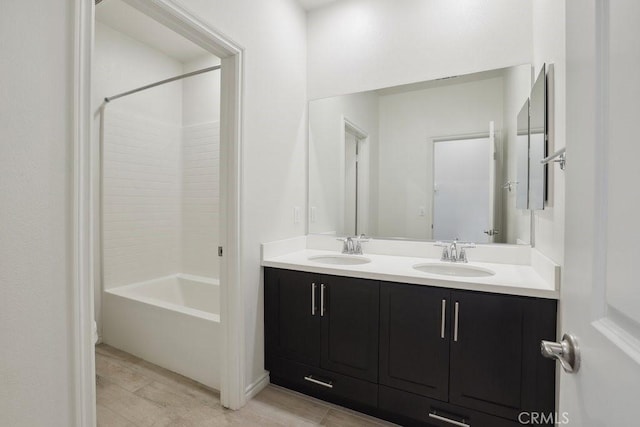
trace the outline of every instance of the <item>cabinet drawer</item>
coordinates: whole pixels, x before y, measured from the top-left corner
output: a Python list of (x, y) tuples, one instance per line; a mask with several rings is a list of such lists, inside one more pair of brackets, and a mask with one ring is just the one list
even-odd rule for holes
[(322, 399), (368, 412), (376, 407), (378, 402), (378, 386), (372, 383), (318, 368), (278, 358), (272, 358), (270, 377), (271, 383), (295, 390)]
[[(379, 390), (379, 407), (385, 417), (391, 418), (395, 421), (405, 425), (448, 427), (467, 425), (471, 427), (511, 427), (520, 426), (519, 423), (442, 402), (380, 385)], [(454, 421), (454, 423), (443, 420), (443, 418)], [(430, 416), (431, 413), (437, 417)]]

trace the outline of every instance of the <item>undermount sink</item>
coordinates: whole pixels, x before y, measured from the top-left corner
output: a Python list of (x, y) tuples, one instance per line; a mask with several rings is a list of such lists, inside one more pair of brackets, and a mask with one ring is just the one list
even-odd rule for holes
[(343, 255), (338, 254), (334, 255), (322, 255), (312, 256), (307, 259), (314, 262), (326, 264), (339, 265), (357, 265), (370, 263), (371, 259), (363, 256), (351, 255)]
[(424, 273), (434, 274), (446, 276), (469, 277), (486, 277), (495, 275), (494, 271), (484, 268), (462, 264), (446, 263), (424, 263), (420, 264), (413, 265), (414, 269)]

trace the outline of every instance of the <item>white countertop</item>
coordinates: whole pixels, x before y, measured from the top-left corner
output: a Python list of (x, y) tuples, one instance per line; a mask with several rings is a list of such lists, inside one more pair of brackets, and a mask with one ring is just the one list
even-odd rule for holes
[(356, 265), (332, 265), (309, 260), (309, 257), (321, 255), (339, 255), (339, 252), (314, 249), (303, 249), (275, 256), (265, 256), (262, 260), (262, 266), (324, 274), (376, 280), (468, 290), (553, 299), (558, 299), (559, 293), (556, 283), (547, 282), (531, 265), (478, 262), (470, 261), (467, 265), (493, 270), (496, 275), (484, 277), (464, 277), (439, 275), (421, 272), (412, 268), (415, 264), (426, 263), (452, 264), (438, 259), (365, 253), (364, 256), (371, 259), (371, 263)]

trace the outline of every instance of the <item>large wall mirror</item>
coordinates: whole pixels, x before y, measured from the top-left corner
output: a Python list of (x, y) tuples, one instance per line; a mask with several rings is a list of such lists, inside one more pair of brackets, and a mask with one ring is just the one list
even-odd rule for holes
[(424, 240), (459, 240), (486, 243), (531, 244), (531, 212), (518, 203), (519, 185), (527, 192), (527, 183), (522, 184), (527, 154), (517, 147), (523, 143), (522, 124), (517, 121), (531, 90), (531, 66), (527, 64), (460, 76), (316, 100), (309, 103), (309, 233), (341, 236), (365, 234), (373, 237)]

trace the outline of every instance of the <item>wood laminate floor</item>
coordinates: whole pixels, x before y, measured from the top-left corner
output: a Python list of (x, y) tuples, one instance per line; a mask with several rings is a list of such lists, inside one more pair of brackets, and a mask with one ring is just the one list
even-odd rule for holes
[(392, 424), (274, 386), (267, 387), (238, 411), (227, 410), (221, 406), (218, 393), (196, 382), (109, 346), (100, 343), (96, 349), (97, 413), (99, 427), (169, 426), (191, 427), (224, 426), (336, 426), (345, 427), (358, 426), (369, 427), (392, 426)]

